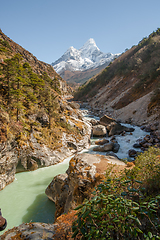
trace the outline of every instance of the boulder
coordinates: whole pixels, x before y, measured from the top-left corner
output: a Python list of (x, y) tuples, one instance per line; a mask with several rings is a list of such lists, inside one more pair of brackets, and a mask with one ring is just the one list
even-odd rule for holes
[[(68, 176), (65, 172), (64, 174), (60, 174), (55, 177), (54, 180), (55, 181), (52, 181), (46, 189), (45, 192), (47, 196), (51, 201), (56, 202), (58, 198), (59, 195), (61, 194), (61, 199), (60, 200), (59, 202), (60, 206), (64, 205), (65, 202), (67, 197), (68, 187)], [(63, 188), (63, 192), (61, 193), (61, 189)]]
[(133, 149), (130, 149), (128, 152), (129, 157), (136, 157), (137, 155), (137, 151)]
[(90, 122), (92, 125), (93, 126), (98, 125), (98, 121), (95, 119), (91, 119)]
[(134, 130), (134, 128), (129, 128), (120, 124), (121, 123), (112, 122), (111, 124), (107, 126), (107, 130), (109, 131), (109, 135), (108, 133), (109, 136), (118, 135), (124, 132), (133, 132)]
[(15, 239), (25, 239), (30, 240), (47, 239), (54, 239), (53, 234), (54, 236), (56, 224), (50, 224), (38, 222), (36, 223), (29, 222), (31, 223), (24, 223), (18, 226), (19, 227), (15, 227), (12, 229), (10, 229), (7, 231), (2, 235), (1, 235), (0, 239), (6, 240)]
[(112, 151), (115, 153), (117, 153), (119, 151), (120, 145), (118, 143), (114, 143)]
[(106, 127), (102, 125), (95, 125), (97, 126), (93, 126), (92, 130), (93, 132), (93, 136), (105, 136), (107, 132), (106, 129)]
[(135, 148), (140, 148), (142, 146), (138, 143), (136, 143), (132, 146)]
[(105, 126), (106, 126), (112, 123), (112, 122), (116, 122), (115, 119), (108, 117), (110, 116), (104, 115), (105, 116), (101, 117), (99, 122), (101, 122), (99, 123)]
[(107, 143), (101, 146), (98, 146), (94, 148), (93, 147), (93, 151), (97, 151), (102, 152), (112, 151), (114, 146), (114, 143), (112, 142), (108, 143)]
[(108, 141), (110, 140), (108, 140), (104, 138), (105, 139), (95, 141), (95, 144), (98, 145), (103, 145), (110, 142)]

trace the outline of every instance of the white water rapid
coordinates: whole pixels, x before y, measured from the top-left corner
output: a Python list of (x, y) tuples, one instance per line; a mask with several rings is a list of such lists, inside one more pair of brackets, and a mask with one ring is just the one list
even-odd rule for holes
[[(53, 202), (50, 201), (45, 194), (45, 190), (54, 177), (55, 176), (66, 171), (68, 167), (69, 161), (72, 157), (69, 157), (59, 164), (52, 166), (39, 169), (35, 171), (25, 172), (16, 174), (15, 181), (9, 185), (4, 189), (0, 193), (0, 209), (1, 207), (3, 217), (7, 219), (7, 227), (1, 234), (8, 229), (19, 225), (24, 222), (28, 222), (32, 221), (35, 222), (39, 222), (52, 223), (54, 220), (55, 207)], [(129, 133), (124, 136), (116, 136), (116, 139), (120, 145), (120, 149), (117, 155), (120, 158), (127, 158), (128, 150), (132, 148), (137, 139), (146, 135), (147, 134), (138, 127), (134, 126), (135, 130), (131, 136)], [(98, 153), (91, 150), (95, 147), (94, 143), (96, 139), (95, 138), (91, 140), (91, 147), (87, 150), (83, 150), (83, 152), (88, 152), (94, 154)], [(91, 117), (88, 117), (88, 111), (81, 111), (86, 118), (91, 119)], [(97, 120), (99, 118), (93, 117)], [(107, 154), (105, 153), (99, 153), (102, 154)]]

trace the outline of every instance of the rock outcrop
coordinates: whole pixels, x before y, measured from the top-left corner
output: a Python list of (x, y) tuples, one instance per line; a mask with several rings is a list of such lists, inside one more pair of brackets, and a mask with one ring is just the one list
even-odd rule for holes
[(42, 239), (46, 239), (50, 240), (55, 238), (53, 238), (55, 228), (55, 224), (37, 223), (24, 223), (18, 226), (19, 227), (14, 227), (14, 228), (7, 231), (0, 237), (0, 239), (4, 240), (17, 239), (22, 239), (35, 240)]
[(108, 164), (109, 163), (125, 166), (124, 162), (118, 160), (117, 158), (113, 157), (83, 153), (75, 156), (70, 160), (69, 167), (65, 174), (61, 174), (55, 177), (47, 188), (45, 192), (49, 199), (55, 202), (56, 208), (56, 218), (63, 213), (67, 213), (71, 209), (75, 207), (76, 205), (81, 203), (85, 198), (89, 196), (93, 188), (97, 182), (100, 178), (102, 173), (103, 177)]
[[(39, 167), (43, 167), (53, 165), (58, 163), (62, 161), (67, 157), (77, 152), (81, 151), (85, 148), (88, 148), (90, 144), (91, 124), (84, 119), (78, 109), (74, 109), (65, 102), (63, 100), (63, 110), (64, 112), (68, 109), (69, 116), (65, 117), (65, 121), (67, 125), (76, 129), (79, 134), (70, 134), (64, 131), (61, 135), (62, 135), (59, 146), (55, 149), (50, 147), (46, 144), (39, 141), (40, 136), (41, 137), (42, 133), (38, 131), (36, 127), (32, 127), (30, 135), (26, 137), (24, 141), (17, 141), (12, 135), (10, 139), (6, 139), (0, 145), (0, 190), (2, 190), (5, 186), (14, 181), (15, 175), (16, 172), (25, 171), (31, 171), (35, 170)], [(33, 116), (27, 116), (37, 123), (38, 121), (44, 126), (47, 120), (47, 116), (38, 113)]]

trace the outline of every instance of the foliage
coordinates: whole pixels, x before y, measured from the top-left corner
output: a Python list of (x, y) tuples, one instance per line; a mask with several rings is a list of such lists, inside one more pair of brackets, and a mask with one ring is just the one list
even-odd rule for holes
[[(24, 60), (20, 54), (16, 54), (4, 59), (0, 64), (0, 114), (5, 114), (9, 117), (3, 123), (3, 128), (0, 127), (0, 141), (4, 141), (15, 138), (19, 143), (22, 142), (24, 136), (28, 136), (32, 132), (33, 128), (37, 128), (39, 132), (42, 132), (41, 136), (36, 135), (37, 140), (41, 143), (44, 143), (54, 149), (61, 144), (60, 140), (61, 132), (60, 119), (58, 99), (60, 94), (61, 94), (59, 81), (57, 78), (51, 79), (45, 71), (40, 75), (34, 72), (34, 71), (28, 62), (24, 62)], [(38, 121), (38, 114), (43, 111), (42, 118), (46, 115), (46, 121), (44, 125)], [(21, 134), (16, 126), (18, 126), (21, 125)], [(54, 128), (58, 132), (50, 130)], [(67, 126), (63, 126), (67, 129), (68, 130)]]
[[(160, 174), (156, 172), (158, 171), (160, 166), (160, 158), (159, 160), (160, 149), (150, 148), (148, 151), (141, 155), (136, 159), (135, 166), (130, 170), (126, 170), (119, 178), (111, 177), (108, 171), (106, 180), (96, 187), (93, 196), (90, 200), (87, 200), (81, 205), (76, 208), (78, 217), (76, 221), (74, 222), (72, 227), (73, 233), (72, 237), (75, 239), (144, 239), (160, 239), (160, 221), (159, 217), (160, 201), (160, 195), (153, 195), (154, 191), (152, 191), (153, 186), (160, 181)], [(156, 194), (160, 191), (160, 186), (156, 186), (156, 190)]]
[(8, 52), (6, 51), (11, 50), (11, 46), (9, 45), (8, 41), (0, 39), (0, 46), (1, 44), (0, 48), (0, 52)]

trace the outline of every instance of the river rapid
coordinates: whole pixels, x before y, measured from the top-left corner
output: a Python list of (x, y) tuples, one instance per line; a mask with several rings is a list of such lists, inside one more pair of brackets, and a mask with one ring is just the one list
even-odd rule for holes
[[(7, 218), (7, 227), (1, 234), (8, 229), (19, 225), (24, 222), (38, 222), (53, 223), (54, 221), (55, 206), (53, 202), (49, 200), (45, 194), (45, 190), (51, 181), (52, 181), (53, 177), (61, 173), (65, 173), (68, 167), (71, 156), (62, 162), (53, 166), (38, 169), (34, 171), (19, 173), (16, 174), (14, 182), (9, 185), (4, 189), (0, 193), (0, 206), (2, 213), (3, 217)], [(135, 130), (131, 136), (129, 133), (124, 136), (116, 136), (116, 139), (120, 145), (120, 149), (117, 155), (119, 158), (123, 159), (128, 157), (128, 150), (131, 149), (136, 140), (145, 136), (146, 132), (142, 131), (138, 126), (134, 126)], [(95, 146), (95, 143), (94, 143), (97, 138), (91, 138), (91, 145), (89, 149), (83, 150), (83, 152), (87, 152), (92, 154), (96, 154), (99, 152), (95, 152), (92, 150)], [(85, 118), (90, 119), (87, 111), (82, 110), (82, 114), (83, 114)], [(128, 128), (132, 125), (127, 124)], [(99, 153), (101, 154), (107, 154), (105, 153)], [(97, 119), (97, 117), (93, 117)]]

